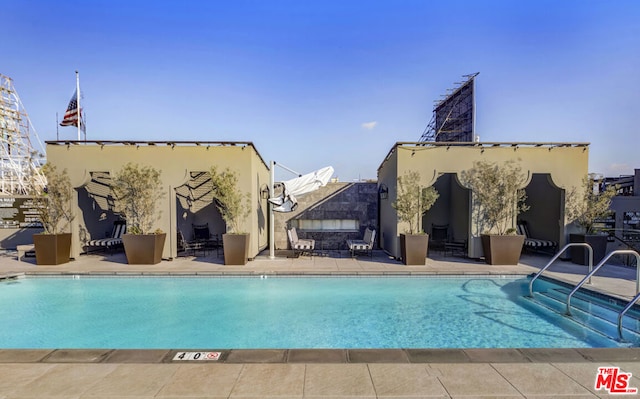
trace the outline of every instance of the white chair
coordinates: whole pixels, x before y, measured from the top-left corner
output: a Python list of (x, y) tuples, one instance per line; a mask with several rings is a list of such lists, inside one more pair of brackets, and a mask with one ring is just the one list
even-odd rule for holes
[(375, 239), (376, 231), (375, 229), (367, 228), (365, 231), (364, 236), (362, 240), (347, 240), (347, 244), (350, 251), (351, 257), (354, 257), (356, 252), (364, 252), (368, 253), (371, 258), (372, 256), (372, 252)]
[(301, 254), (303, 253), (307, 253), (313, 257), (313, 252), (315, 245), (315, 240), (311, 239), (299, 239), (297, 233), (295, 226), (294, 228), (288, 229), (287, 232), (288, 237), (292, 250)]

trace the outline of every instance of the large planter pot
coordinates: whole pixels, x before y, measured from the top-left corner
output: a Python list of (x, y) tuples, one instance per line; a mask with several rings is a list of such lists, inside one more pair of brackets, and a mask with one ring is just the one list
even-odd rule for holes
[(523, 246), (525, 237), (522, 235), (481, 235), (482, 246), (486, 263), (492, 265), (518, 265)]
[(126, 256), (129, 264), (157, 264), (161, 262), (164, 245), (166, 237), (166, 233), (162, 233), (160, 234), (144, 234), (140, 235), (128, 234), (124, 234), (122, 238)]
[[(605, 257), (607, 249), (607, 236), (605, 235), (570, 234), (570, 243), (587, 243), (593, 248), (593, 265), (596, 265)], [(588, 265), (588, 248), (580, 246), (576, 246), (571, 248), (571, 259), (573, 263), (584, 265)]]
[(34, 234), (33, 239), (35, 247), (37, 265), (55, 265), (67, 263), (70, 259), (71, 241), (71, 233), (63, 233), (61, 234)]
[(400, 234), (400, 241), (402, 261), (406, 265), (425, 265), (428, 247), (429, 235), (427, 234)]
[(224, 259), (225, 265), (245, 265), (248, 261), (250, 234), (223, 234), (223, 241)]

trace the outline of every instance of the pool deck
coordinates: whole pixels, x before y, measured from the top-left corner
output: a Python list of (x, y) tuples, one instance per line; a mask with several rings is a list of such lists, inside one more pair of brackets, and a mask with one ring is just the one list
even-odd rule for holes
[[(37, 397), (92, 398), (247, 398), (268, 397), (291, 398), (473, 398), (488, 397), (515, 398), (586, 398), (607, 397), (606, 390), (594, 390), (598, 367), (616, 367), (633, 374), (628, 386), (640, 389), (640, 348), (588, 349), (483, 349), (311, 350), (293, 349), (271, 350), (222, 350), (218, 361), (172, 361), (178, 350), (215, 351), (215, 348), (177, 348), (158, 350), (70, 350), (61, 348), (41, 350), (0, 350), (0, 399)], [(490, 266), (478, 261), (432, 254), (425, 266), (405, 266), (380, 251), (371, 258), (363, 256), (353, 259), (337, 252), (314, 257), (268, 259), (264, 254), (243, 266), (224, 266), (216, 256), (180, 258), (155, 265), (141, 266), (127, 265), (123, 254), (83, 256), (67, 264), (55, 266), (36, 266), (33, 258), (15, 259), (15, 252), (0, 253), (0, 277), (24, 274), (159, 275), (362, 275), (527, 275), (537, 271), (548, 262), (549, 256), (523, 255), (518, 266)], [(606, 265), (593, 280), (590, 289), (629, 299), (636, 293), (636, 269)], [(586, 267), (559, 261), (548, 271), (548, 275), (574, 284), (585, 276)]]

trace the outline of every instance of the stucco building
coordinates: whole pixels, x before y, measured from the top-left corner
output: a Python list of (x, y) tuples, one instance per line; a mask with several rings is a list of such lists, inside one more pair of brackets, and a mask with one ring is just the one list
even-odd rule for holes
[(161, 213), (155, 227), (167, 233), (163, 258), (177, 257), (177, 230), (181, 231), (189, 239), (193, 224), (208, 223), (212, 233), (225, 233), (226, 227), (211, 197), (207, 174), (213, 165), (223, 169), (228, 168), (237, 173), (239, 189), (249, 195), (251, 212), (240, 229), (251, 233), (249, 257), (253, 258), (268, 245), (267, 201), (260, 192), (267, 189), (270, 179), (268, 166), (251, 142), (224, 142), (94, 141), (86, 142), (68, 141), (47, 142), (47, 160), (61, 170), (66, 169), (77, 194), (73, 200), (73, 208), (76, 213), (71, 225), (72, 241), (72, 257), (79, 257), (85, 243), (92, 239), (103, 238), (111, 232), (114, 221), (121, 217), (114, 212), (114, 200), (109, 187), (110, 178), (129, 162), (152, 167), (160, 171), (164, 193), (156, 202)]
[[(285, 227), (298, 227), (302, 235), (319, 240), (324, 248), (343, 248), (343, 239), (361, 236), (363, 228), (374, 226), (377, 230), (376, 246), (400, 258), (399, 235), (407, 229), (398, 219), (392, 204), (397, 194), (397, 178), (409, 171), (418, 171), (422, 184), (435, 187), (440, 195), (434, 206), (422, 216), (420, 229), (430, 234), (432, 225), (448, 225), (451, 240), (467, 241), (466, 255), (475, 258), (483, 256), (480, 240), (481, 228), (473, 220), (474, 202), (472, 193), (461, 181), (460, 172), (472, 168), (475, 161), (482, 160), (499, 163), (513, 161), (519, 165), (525, 178), (528, 210), (518, 218), (527, 222), (533, 237), (557, 242), (561, 247), (574, 228), (565, 218), (565, 196), (574, 188), (578, 188), (588, 171), (588, 143), (477, 143), (399, 142), (392, 147), (378, 169), (378, 184), (332, 184), (302, 199), (300, 208), (295, 213), (276, 215), (275, 248), (287, 248)], [(191, 236), (193, 224), (208, 223), (211, 233), (224, 234), (226, 227), (213, 201), (207, 172), (215, 165), (220, 169), (228, 168), (238, 173), (240, 189), (250, 195), (251, 213), (242, 226), (243, 231), (251, 233), (250, 259), (269, 246), (268, 209), (269, 167), (251, 142), (125, 141), (47, 141), (47, 160), (60, 169), (67, 169), (76, 193), (73, 205), (76, 214), (71, 226), (73, 236), (72, 257), (80, 256), (89, 240), (108, 236), (115, 221), (121, 218), (114, 210), (114, 200), (109, 187), (111, 177), (129, 162), (150, 166), (160, 170), (165, 194), (156, 200), (161, 213), (155, 227), (168, 233), (163, 255), (167, 259), (177, 256), (177, 232), (181, 231), (188, 240)], [(12, 243), (27, 239), (35, 229), (7, 230), (2, 243)], [(617, 212), (616, 217), (621, 218), (624, 212)], [(338, 231), (333, 226), (340, 222)]]
[(397, 219), (396, 211), (391, 207), (397, 196), (397, 178), (409, 171), (417, 171), (421, 177), (421, 184), (435, 187), (440, 195), (435, 204), (422, 218), (422, 231), (430, 234), (432, 224), (448, 225), (453, 239), (467, 241), (467, 256), (477, 259), (483, 255), (480, 240), (481, 229), (473, 219), (474, 202), (472, 192), (460, 182), (460, 172), (473, 168), (473, 162), (483, 160), (500, 164), (512, 160), (518, 164), (526, 178), (524, 186), (528, 198), (526, 202), (530, 209), (518, 217), (527, 222), (532, 235), (537, 238), (556, 241), (561, 246), (566, 243), (567, 235), (573, 227), (565, 218), (565, 194), (580, 185), (584, 176), (588, 174), (588, 143), (445, 143), (425, 142), (413, 143), (399, 142), (393, 146), (378, 169), (378, 181), (384, 196), (380, 200), (380, 247), (396, 257), (400, 257), (399, 236), (407, 227)]

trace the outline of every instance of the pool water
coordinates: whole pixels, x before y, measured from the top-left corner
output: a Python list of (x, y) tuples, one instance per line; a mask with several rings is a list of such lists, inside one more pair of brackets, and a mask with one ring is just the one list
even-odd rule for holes
[(225, 349), (274, 348), (435, 348), (616, 347), (617, 343), (589, 330), (583, 329), (565, 318), (534, 306), (524, 298), (528, 282), (526, 278), (341, 278), (325, 277), (303, 278), (164, 278), (160, 277), (102, 278), (80, 276), (75, 278), (29, 278), (0, 282), (0, 348), (174, 348)]

